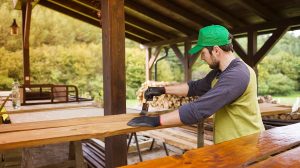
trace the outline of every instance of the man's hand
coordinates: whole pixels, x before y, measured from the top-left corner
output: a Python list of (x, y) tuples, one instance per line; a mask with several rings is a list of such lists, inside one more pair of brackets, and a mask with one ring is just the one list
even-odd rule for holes
[(160, 122), (160, 116), (152, 117), (146, 116), (142, 116), (140, 117), (136, 117), (131, 120), (127, 123), (127, 125), (132, 126), (141, 126), (152, 127), (156, 127), (161, 125)]
[(148, 87), (149, 88), (145, 91), (144, 95), (144, 98), (148, 101), (152, 101), (154, 96), (159, 96), (166, 93), (165, 88), (166, 87)]

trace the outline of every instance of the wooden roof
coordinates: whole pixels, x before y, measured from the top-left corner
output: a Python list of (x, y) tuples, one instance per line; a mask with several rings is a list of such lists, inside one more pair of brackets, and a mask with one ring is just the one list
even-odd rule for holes
[[(300, 28), (300, 0), (125, 0), (125, 33), (126, 37), (139, 43), (151, 46), (181, 42), (187, 40), (196, 40), (199, 28), (207, 25), (216, 24), (220, 24), (225, 26), (230, 29), (235, 36), (245, 36), (247, 31), (252, 30), (262, 33), (269, 32), (282, 25), (290, 25), (292, 30)], [(101, 0), (74, 0), (70, 1), (62, 0), (40, 0), (38, 4), (62, 13), (95, 26), (100, 27), (100, 19), (97, 14), (101, 13)]]

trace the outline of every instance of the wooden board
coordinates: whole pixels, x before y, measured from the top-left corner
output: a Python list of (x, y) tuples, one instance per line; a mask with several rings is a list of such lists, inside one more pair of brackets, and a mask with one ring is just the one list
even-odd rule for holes
[[(290, 156), (290, 154), (286, 152), (292, 147), (300, 145), (300, 136), (299, 131), (300, 127), (300, 123), (282, 127), (275, 128), (265, 131), (262, 134), (258, 133), (247, 136), (229, 141), (214, 145), (205, 147), (198, 149), (189, 151), (184, 154), (180, 156), (172, 156), (143, 162), (128, 166), (124, 166), (124, 168), (133, 168), (137, 167), (150, 168), (156, 167), (165, 168), (169, 167), (176, 168), (182, 168), (199, 167), (203, 168), (208, 167), (244, 167), (257, 164), (260, 160), (267, 159), (267, 162), (269, 157), (274, 154), (283, 152), (283, 155), (287, 155)], [(289, 151), (293, 153), (295, 152), (294, 156), (299, 156), (299, 150), (295, 151)], [(286, 161), (290, 161), (295, 159), (285, 157)]]
[(254, 164), (249, 168), (266, 168), (275, 167), (294, 168), (299, 167), (300, 163), (299, 155), (300, 153), (300, 147), (297, 147), (295, 148), (279, 154), (267, 159), (260, 162), (256, 164)]
[(79, 107), (75, 108), (71, 108), (63, 109), (51, 110), (39, 112), (23, 113), (19, 113), (9, 114), (10, 119), (12, 123), (22, 123), (31, 122), (44, 121), (57, 120), (75, 118), (89, 117), (98, 116), (103, 116), (104, 114), (103, 110), (102, 108), (90, 107)]
[(10, 104), (8, 102), (6, 108), (8, 112), (7, 113), (13, 114), (17, 113), (21, 113), (38, 112), (52, 110), (57, 110), (69, 108), (87, 107), (93, 107), (95, 106), (92, 101), (86, 101), (82, 102), (64, 103), (50, 104), (34, 105), (22, 106), (18, 109), (16, 110), (12, 108), (11, 101)]
[[(180, 126), (178, 125), (163, 126), (154, 128), (150, 127), (135, 127), (127, 126), (128, 121), (140, 114), (123, 114), (121, 115), (115, 115), (99, 117), (99, 122), (93, 123), (89, 123), (77, 125), (72, 125), (75, 123), (68, 123), (72, 126), (63, 126), (65, 120), (61, 120), (60, 127), (55, 127), (53, 121), (52, 126), (54, 127), (49, 127), (46, 122), (41, 122), (37, 124), (31, 125), (23, 125), (24, 129), (17, 125), (7, 125), (5, 132), (0, 134), (0, 151), (3, 150), (16, 148), (23, 147), (27, 147), (43, 145), (71, 141), (75, 141), (84, 139), (95, 138), (102, 138), (117, 135), (148, 130), (164, 128)], [(18, 129), (20, 131), (11, 131), (14, 129)], [(83, 123), (83, 120), (79, 121)], [(13, 129), (12, 126), (16, 126)], [(37, 127), (38, 129), (33, 128)]]
[(279, 114), (288, 113), (292, 111), (292, 108), (289, 106), (282, 105), (278, 104), (264, 103), (260, 103), (262, 104), (259, 104), (262, 117), (263, 116), (274, 115)]

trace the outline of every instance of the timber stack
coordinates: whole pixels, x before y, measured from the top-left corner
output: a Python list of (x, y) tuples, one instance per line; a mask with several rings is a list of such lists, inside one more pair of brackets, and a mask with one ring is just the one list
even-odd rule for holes
[[(198, 98), (196, 97), (185, 97), (166, 94), (152, 98), (154, 100), (149, 103), (151, 107), (159, 109), (177, 109), (181, 106), (185, 104), (189, 103)], [(149, 81), (144, 83), (143, 83), (141, 87), (137, 92), (137, 98), (140, 104), (141, 104), (145, 101), (143, 96), (148, 87), (159, 87), (164, 86), (177, 84), (177, 82), (163, 82)]]

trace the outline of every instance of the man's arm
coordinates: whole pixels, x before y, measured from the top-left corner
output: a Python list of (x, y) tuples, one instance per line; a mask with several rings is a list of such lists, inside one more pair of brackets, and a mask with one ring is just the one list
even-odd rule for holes
[(187, 83), (183, 83), (181, 84), (166, 86), (165, 87), (166, 94), (168, 94), (180, 96), (187, 96), (189, 89), (189, 87)]

